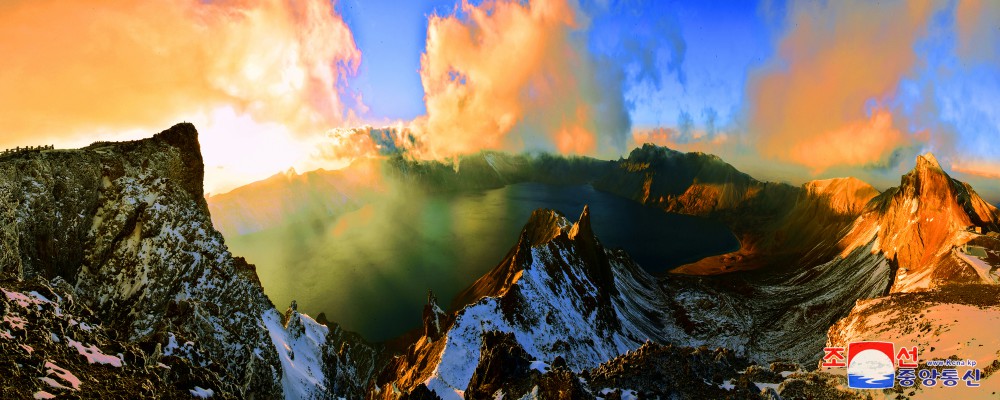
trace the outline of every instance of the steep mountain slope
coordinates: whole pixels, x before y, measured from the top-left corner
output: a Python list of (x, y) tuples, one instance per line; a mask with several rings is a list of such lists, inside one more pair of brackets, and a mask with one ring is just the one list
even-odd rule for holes
[(977, 282), (981, 279), (972, 268), (952, 251), (979, 235), (969, 230), (971, 226), (988, 231), (997, 231), (1000, 227), (1000, 211), (980, 198), (968, 184), (953, 179), (942, 169), (932, 154), (918, 156), (915, 168), (902, 177), (900, 186), (889, 190), (870, 202), (841, 243), (843, 255), (874, 242), (872, 251), (897, 262), (899, 267), (892, 285), (892, 292), (904, 292), (932, 288), (950, 282)]
[(96, 398), (164, 397), (169, 398), (186, 398), (200, 393), (218, 398), (232, 398), (231, 394), (218, 389), (229, 385), (222, 381), (226, 371), (216, 368), (200, 366), (174, 353), (175, 348), (161, 349), (144, 349), (138, 345), (118, 339), (115, 332), (105, 328), (90, 309), (65, 294), (74, 291), (65, 281), (58, 279), (51, 285), (37, 281), (4, 281), (0, 289), (0, 308), (4, 317), (0, 321), (0, 367), (4, 372), (0, 382), (0, 398), (45, 398), (49, 396)]
[(423, 336), (402, 356), (393, 360), (376, 383), (381, 398), (391, 398), (394, 389), (409, 392), (422, 384), (443, 398), (460, 398), (467, 388), (481, 357), (480, 350), (481, 336), (490, 330), (513, 334), (518, 344), (534, 359), (550, 362), (558, 356), (573, 370), (593, 367), (649, 340), (665, 340), (667, 332), (681, 332), (670, 319), (653, 311), (667, 308), (665, 299), (653, 279), (630, 260), (623, 252), (604, 250), (590, 228), (588, 210), (584, 209), (578, 222), (573, 225), (553, 211), (541, 210), (533, 214), (516, 245), (501, 264), (471, 287), (461, 298), (475, 298), (475, 302), (456, 313), (441, 338)]
[[(604, 249), (589, 227), (589, 212), (586, 208), (574, 225), (553, 211), (539, 210), (534, 213), (504, 261), (456, 298), (454, 304), (458, 311), (451, 315), (425, 311), (425, 334), (384, 369), (376, 383), (379, 398), (390, 398), (397, 390), (406, 393), (424, 386), (444, 399), (461, 397), (472, 381), (476, 365), (484, 364), (480, 343), (485, 334), (495, 331), (509, 334), (530, 361), (552, 364), (557, 358), (574, 374), (593, 367), (650, 341), (685, 346), (725, 347), (761, 363), (783, 358), (808, 364), (818, 359), (829, 325), (846, 314), (857, 300), (881, 295), (889, 284), (889, 262), (862, 250), (806, 270), (796, 270), (770, 282), (731, 279), (727, 276), (704, 278), (670, 275), (656, 279), (641, 269), (623, 251)], [(436, 315), (431, 330), (428, 315)], [(439, 309), (431, 303), (429, 310)]]
[(729, 214), (749, 214), (740, 210), (754, 209), (759, 212), (755, 216), (763, 220), (778, 214), (791, 205), (798, 191), (790, 185), (761, 182), (738, 170), (716, 156), (702, 153), (683, 153), (663, 147), (646, 144), (633, 150), (627, 158), (613, 162), (613, 168), (595, 182), (595, 187), (636, 200), (644, 204), (655, 205), (668, 211), (701, 216), (725, 216)]
[(860, 180), (848, 178), (813, 181), (798, 187), (785, 184), (759, 181), (740, 171), (716, 156), (702, 153), (684, 153), (647, 144), (632, 151), (626, 159), (615, 161), (610, 171), (595, 181), (595, 187), (666, 211), (712, 218), (726, 223), (740, 239), (741, 249), (731, 253), (707, 258), (671, 271), (678, 274), (709, 275), (761, 269), (791, 269), (810, 266), (827, 261), (839, 252), (834, 247), (867, 202), (878, 194), (877, 190)]
[[(886, 341), (895, 343), (897, 348), (917, 346), (920, 369), (928, 369), (928, 360), (974, 360), (982, 373), (979, 387), (968, 387), (963, 383), (955, 387), (926, 387), (922, 385), (903, 391), (916, 393), (914, 398), (943, 399), (966, 398), (994, 398), (1000, 390), (1000, 379), (996, 373), (1000, 368), (1000, 339), (995, 334), (996, 327), (1000, 322), (1000, 286), (979, 284), (952, 284), (933, 290), (908, 293), (894, 293), (885, 297), (859, 302), (848, 316), (830, 327), (828, 346), (841, 346), (858, 341)], [(829, 372), (844, 374), (843, 369), (833, 369)], [(969, 368), (958, 368), (962, 374)]]
[[(303, 395), (343, 393), (326, 378), (334, 375), (336, 364), (320, 363), (321, 370), (304, 370), (285, 360), (295, 358), (285, 345), (301, 336), (293, 324), (288, 327), (263, 292), (252, 265), (228, 253), (221, 234), (213, 229), (202, 192), (203, 165), (195, 128), (189, 124), (179, 124), (146, 140), (119, 143), (96, 143), (82, 150), (54, 150), (10, 155), (0, 159), (0, 216), (4, 232), (0, 237), (0, 273), (4, 282), (64, 280), (69, 291), (58, 296), (74, 299), (94, 312), (106, 330), (145, 349), (171, 349), (194, 365), (220, 371), (226, 376), (220, 387), (204, 388), (243, 398), (299, 397), (289, 390), (301, 390)], [(312, 342), (291, 347), (321, 354), (341, 348), (341, 337), (318, 328), (310, 330)], [(290, 389), (282, 380), (299, 379), (305, 383)]]
[[(672, 273), (706, 275), (743, 270), (754, 270), (765, 266), (786, 265), (785, 269), (812, 266), (826, 261), (838, 254), (837, 244), (869, 201), (880, 193), (873, 186), (855, 178), (836, 178), (834, 179), (810, 181), (802, 185), (793, 205), (776, 216), (772, 221), (763, 222), (761, 226), (744, 231), (742, 247), (737, 252), (711, 257), (674, 269)], [(727, 217), (743, 221), (743, 217), (731, 215)]]

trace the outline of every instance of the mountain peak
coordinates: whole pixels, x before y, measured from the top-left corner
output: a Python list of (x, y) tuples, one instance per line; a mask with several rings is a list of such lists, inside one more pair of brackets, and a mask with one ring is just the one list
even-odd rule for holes
[(153, 140), (159, 140), (178, 149), (180, 154), (180, 160), (183, 165), (182, 178), (182, 185), (192, 196), (198, 202), (200, 207), (207, 213), (208, 208), (203, 189), (204, 185), (204, 163), (200, 148), (197, 130), (193, 124), (186, 122), (181, 122), (153, 136)]
[(979, 280), (973, 270), (956, 261), (950, 250), (968, 241), (971, 235), (965, 231), (970, 225), (994, 231), (1000, 218), (1000, 212), (981, 199), (969, 184), (952, 179), (942, 168), (934, 155), (927, 153), (917, 157), (915, 168), (903, 176), (899, 187), (889, 189), (870, 203), (868, 209), (871, 214), (860, 217), (848, 237), (843, 256), (874, 241), (874, 246), (886, 259), (895, 260), (901, 270), (895, 277), (891, 291), (898, 292), (920, 290), (948, 283), (965, 283)]
[(903, 176), (901, 182), (901, 188), (912, 197), (924, 197), (931, 196), (938, 197), (942, 199), (952, 199), (955, 197), (952, 179), (941, 167), (935, 156), (931, 153), (927, 153), (922, 155), (917, 156), (915, 167), (908, 173)]
[(570, 224), (568, 220), (556, 211), (548, 209), (538, 209), (532, 212), (528, 222), (523, 229), (522, 235), (527, 238), (531, 246), (547, 243), (562, 233)]
[(580, 233), (584, 233), (584, 237), (592, 237), (594, 234), (591, 226), (589, 209), (589, 205), (585, 205), (578, 220), (571, 228), (568, 234), (570, 239), (575, 239)]
[(930, 152), (922, 155), (918, 155), (916, 165), (916, 169), (921, 170), (932, 169), (936, 169), (941, 170), (941, 166), (935, 156)]

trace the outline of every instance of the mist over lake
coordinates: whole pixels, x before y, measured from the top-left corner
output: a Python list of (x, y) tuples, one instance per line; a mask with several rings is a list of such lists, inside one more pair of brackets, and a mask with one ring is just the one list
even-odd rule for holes
[(521, 229), (536, 208), (555, 209), (575, 222), (585, 204), (590, 206), (594, 231), (606, 247), (622, 247), (647, 271), (657, 275), (679, 265), (738, 249), (738, 241), (723, 224), (697, 217), (668, 213), (613, 195), (598, 191), (588, 185), (564, 186), (533, 183), (523, 183), (485, 191), (438, 194), (407, 193), (371, 203), (336, 218), (275, 228), (251, 234), (226, 238), (231, 251), (255, 264), (265, 291), (280, 310), (296, 299), (300, 311), (315, 316), (322, 312), (331, 320), (372, 340), (385, 340), (420, 326), (421, 311), (429, 288), (435, 292), (441, 305), (446, 307), (455, 295), (498, 264), (516, 242)]

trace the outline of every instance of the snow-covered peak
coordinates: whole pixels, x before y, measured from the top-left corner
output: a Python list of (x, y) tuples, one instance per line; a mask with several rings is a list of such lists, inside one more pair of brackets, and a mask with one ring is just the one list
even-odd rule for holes
[(590, 368), (640, 345), (650, 339), (663, 340), (667, 331), (683, 335), (673, 322), (660, 314), (641, 311), (668, 308), (654, 279), (621, 253), (604, 249), (590, 229), (589, 208), (584, 208), (579, 221), (573, 224), (552, 210), (536, 210), (526, 225), (517, 243), (502, 263), (459, 296), (460, 310), (453, 315), (442, 339), (422, 338), (396, 370), (398, 380), (383, 389), (391, 392), (393, 386), (407, 392), (422, 384), (444, 399), (460, 398), (480, 362), (483, 335), (493, 331), (509, 334), (531, 359), (544, 363), (554, 363), (557, 358), (573, 371)]

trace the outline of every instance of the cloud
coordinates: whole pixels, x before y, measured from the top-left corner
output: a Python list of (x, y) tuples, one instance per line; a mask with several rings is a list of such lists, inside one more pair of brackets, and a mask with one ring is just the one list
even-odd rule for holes
[(732, 145), (729, 134), (722, 132), (711, 132), (693, 129), (686, 131), (663, 127), (649, 129), (637, 129), (632, 133), (631, 144), (637, 146), (648, 143), (683, 151), (720, 152), (729, 152), (735, 149)]
[(702, 114), (705, 119), (705, 129), (707, 134), (711, 136), (715, 134), (717, 129), (718, 114), (716, 110), (710, 107), (703, 108)]
[[(280, 122), (297, 134), (323, 129), (353, 117), (343, 98), (345, 78), (356, 71), (361, 55), (347, 26), (327, 0), (280, 1), (276, 0), (224, 0), (207, 2), (195, 0), (127, 2), (108, 0), (85, 1), (28, 0), (3, 2), (0, 9), (0, 61), (0, 110), (0, 123), (8, 136), (65, 135), (69, 132), (85, 133), (97, 129), (160, 129), (185, 116), (208, 112), (221, 107), (233, 107), (263, 123)], [(356, 101), (348, 95), (348, 104)]]
[(994, 1), (972, 0), (961, 0), (956, 7), (956, 30), (958, 38), (957, 54), (966, 60), (1000, 62), (1000, 44), (997, 40), (998, 36), (998, 21), (1000, 21), (1000, 3)]
[(888, 100), (893, 97), (901, 79), (913, 70), (917, 60), (913, 45), (924, 33), (936, 6), (928, 2), (885, 2), (878, 4), (854, 1), (839, 1), (824, 3), (795, 3), (790, 11), (789, 31), (779, 41), (776, 60), (751, 74), (748, 83), (748, 128), (761, 155), (800, 164), (819, 172), (835, 166), (882, 164), (897, 148), (911, 145), (916, 138), (910, 134)]
[(648, 82), (655, 90), (660, 90), (664, 74), (672, 73), (683, 88), (687, 83), (687, 78), (684, 68), (688, 45), (680, 30), (680, 24), (676, 15), (669, 5), (662, 3), (638, 1), (619, 1), (605, 8), (595, 5), (591, 11), (598, 18), (615, 19), (618, 25), (612, 32), (602, 31), (599, 34), (608, 36), (596, 39), (603, 43), (602, 51), (624, 65), (630, 86)]
[(958, 161), (951, 164), (952, 170), (962, 173), (990, 179), (1000, 179), (1000, 162), (996, 161), (980, 161), (966, 162)]
[(589, 21), (576, 4), (569, 0), (542, 0), (527, 2), (489, 0), (477, 6), (464, 2), (453, 16), (431, 16), (427, 32), (426, 50), (422, 56), (420, 74), (424, 90), (427, 114), (416, 119), (411, 125), (418, 138), (417, 144), (424, 157), (441, 157), (487, 149), (521, 150), (526, 149), (556, 150), (562, 153), (592, 154), (602, 150), (622, 148), (629, 128), (629, 119), (622, 100), (621, 79), (598, 71), (599, 62), (587, 52), (585, 32)]

